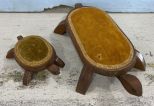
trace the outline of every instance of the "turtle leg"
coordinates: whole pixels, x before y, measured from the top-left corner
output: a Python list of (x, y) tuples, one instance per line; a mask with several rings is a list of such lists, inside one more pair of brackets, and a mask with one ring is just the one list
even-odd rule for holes
[(146, 67), (145, 61), (142, 55), (139, 51), (136, 50), (136, 57), (137, 55), (136, 62), (134, 68), (136, 68), (140, 70), (145, 71), (145, 67)]
[(54, 62), (54, 64), (56, 64), (58, 66), (63, 68), (65, 65), (65, 64), (62, 59), (60, 59), (57, 55), (56, 58)]
[(90, 84), (92, 80), (93, 72), (93, 68), (87, 65), (84, 65), (84, 66), (80, 75), (76, 89), (76, 92), (83, 94), (85, 94), (88, 89)]
[(33, 76), (33, 72), (32, 72), (25, 70), (23, 78), (23, 85), (26, 85), (27, 86), (30, 82), (31, 81)]
[(66, 33), (66, 21), (64, 19), (63, 22), (62, 20), (54, 30), (54, 34), (55, 33), (62, 35)]
[(47, 67), (49, 68), (47, 68), (52, 74), (56, 75), (60, 74), (60, 68), (58, 67), (64, 67), (65, 65), (65, 64), (62, 59), (60, 59), (57, 55), (56, 57), (53, 64)]
[(54, 64), (55, 64), (60, 67), (63, 68), (65, 65), (64, 61), (57, 56), (56, 57), (56, 58), (54, 62)]
[(51, 64), (53, 65), (48, 66), (48, 68), (47, 68), (49, 72), (50, 72), (55, 75), (61, 74), (60, 73), (60, 68), (55, 64)]
[(6, 58), (14, 58), (14, 48), (10, 49), (7, 53)]
[(125, 75), (120, 75), (116, 77), (120, 80), (120, 81), (126, 90), (131, 94), (137, 96), (142, 96), (142, 87), (141, 83), (138, 79), (138, 78), (132, 75), (128, 74), (123, 74)]

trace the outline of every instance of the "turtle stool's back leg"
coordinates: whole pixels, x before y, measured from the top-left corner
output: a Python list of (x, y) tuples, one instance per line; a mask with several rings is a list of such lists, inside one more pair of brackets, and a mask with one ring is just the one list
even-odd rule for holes
[(54, 64), (51, 65), (47, 67), (49, 68), (47, 68), (49, 72), (50, 72), (55, 75), (56, 75), (60, 74), (60, 70), (59, 66), (58, 66)]
[(66, 21), (64, 19), (63, 22), (62, 20), (54, 30), (54, 34), (55, 33), (62, 35), (66, 33)]

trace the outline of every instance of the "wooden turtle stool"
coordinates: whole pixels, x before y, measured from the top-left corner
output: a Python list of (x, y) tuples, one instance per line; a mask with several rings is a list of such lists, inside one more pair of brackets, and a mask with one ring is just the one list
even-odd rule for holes
[(145, 62), (143, 57), (140, 53), (140, 52), (135, 49), (131, 42), (126, 36), (123, 32), (106, 12), (97, 8), (93, 7), (88, 7), (80, 5), (82, 4), (77, 4), (73, 10), (69, 13), (66, 19), (59, 23), (59, 25), (55, 28), (54, 32), (58, 34), (63, 34), (66, 32), (70, 35), (73, 42), (80, 57), (84, 64), (76, 89), (76, 91), (82, 94), (85, 94), (90, 84), (92, 79), (93, 73), (97, 73), (103, 75), (113, 77), (117, 77), (120, 81), (124, 87), (129, 93), (137, 96), (141, 96), (142, 94), (142, 86), (139, 80), (134, 76), (126, 73), (129, 71), (133, 68), (136, 68), (141, 70), (145, 70)]
[(64, 67), (65, 64), (64, 63), (56, 54), (56, 53), (52, 45), (46, 40), (39, 36), (32, 35), (30, 36), (25, 37), (19, 36), (17, 37), (18, 41), (15, 46), (15, 47), (8, 51), (6, 58), (15, 58), (15, 59), (20, 66), (25, 70), (23, 78), (23, 83), (24, 85), (28, 85), (31, 80), (32, 80), (33, 74), (43, 70), (47, 68), (52, 74), (56, 75), (60, 73), (59, 68), (60, 67)]

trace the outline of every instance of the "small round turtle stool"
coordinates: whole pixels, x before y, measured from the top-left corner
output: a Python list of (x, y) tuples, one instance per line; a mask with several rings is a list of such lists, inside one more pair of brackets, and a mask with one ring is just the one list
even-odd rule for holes
[(15, 59), (20, 66), (25, 70), (23, 78), (23, 85), (28, 85), (32, 79), (33, 75), (38, 72), (41, 71), (45, 70), (43, 69), (48, 69), (52, 74), (56, 75), (60, 73), (60, 68), (58, 67), (64, 67), (65, 63), (57, 56), (55, 51), (52, 45), (46, 40), (39, 36), (31, 35), (26, 37), (19, 36), (17, 37), (18, 41), (15, 46), (15, 47), (9, 50), (6, 56), (6, 58), (10, 59), (11, 58), (15, 58)]

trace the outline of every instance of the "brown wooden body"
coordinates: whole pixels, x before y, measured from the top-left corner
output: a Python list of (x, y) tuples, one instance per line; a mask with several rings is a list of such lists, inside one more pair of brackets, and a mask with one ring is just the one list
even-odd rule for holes
[[(130, 93), (137, 96), (141, 96), (142, 94), (142, 86), (140, 82), (135, 76), (127, 74), (127, 72), (131, 70), (133, 67), (137, 68), (141, 70), (145, 70), (145, 62), (143, 58), (140, 53), (136, 50), (134, 48), (132, 44), (128, 38), (125, 35), (119, 27), (117, 26), (121, 32), (126, 38), (130, 44), (132, 48), (131, 49), (132, 53), (132, 57), (129, 62), (129, 63), (120, 67), (114, 68), (110, 68), (99, 67), (96, 62), (96, 64), (94, 64), (88, 60), (84, 53), (83, 52), (81, 46), (80, 46), (78, 41), (75, 36), (75, 33), (71, 30), (73, 29), (71, 26), (69, 19), (70, 14), (74, 12), (75, 11), (79, 11), (79, 9), (86, 8), (94, 8), (92, 7), (82, 7), (82, 5), (78, 4), (74, 7), (76, 8), (70, 12), (65, 20), (60, 23), (55, 29), (54, 32), (59, 34), (63, 34), (66, 32), (70, 35), (74, 45), (84, 65), (84, 66), (81, 73), (77, 86), (76, 91), (80, 93), (85, 94), (89, 86), (92, 79), (93, 72), (94, 73), (96, 73), (107, 76), (114, 77), (114, 76), (118, 78), (121, 82), (126, 90)], [(109, 17), (111, 21), (111, 23), (115, 24), (114, 22), (108, 15), (108, 19)]]

